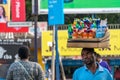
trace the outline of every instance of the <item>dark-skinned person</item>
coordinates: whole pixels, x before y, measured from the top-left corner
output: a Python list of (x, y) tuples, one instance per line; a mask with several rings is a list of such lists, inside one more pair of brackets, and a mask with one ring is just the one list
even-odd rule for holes
[(111, 69), (107, 61), (103, 60), (100, 54), (96, 53), (95, 56), (96, 54), (96, 59), (97, 61), (101, 66), (107, 68), (105, 69), (109, 69), (108, 70), (111, 74)]
[(96, 58), (94, 48), (83, 48), (81, 54), (82, 59), (84, 63), (84, 66), (81, 67), (75, 70), (75, 72), (73, 74), (73, 79), (71, 80), (113, 80), (113, 77), (112, 76), (107, 69), (103, 67), (96, 62)]
[(28, 46), (21, 46), (18, 50), (18, 55), (20, 59), (20, 60), (11, 64), (7, 73), (7, 75), (6, 80), (45, 80), (45, 78), (44, 73), (41, 66), (36, 62), (29, 61), (30, 51)]

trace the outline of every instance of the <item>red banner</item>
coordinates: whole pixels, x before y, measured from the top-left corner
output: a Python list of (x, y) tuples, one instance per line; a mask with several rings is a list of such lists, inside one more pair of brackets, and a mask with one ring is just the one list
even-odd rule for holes
[[(26, 13), (25, 0), (12, 0), (11, 2), (12, 6), (11, 4), (12, 9), (11, 13), (12, 11), (12, 21), (15, 22), (22, 22), (26, 21)], [(12, 27), (8, 28), (7, 27), (7, 32), (28, 32), (28, 27), (23, 27), (22, 25), (21, 29), (19, 26), (19, 28), (15, 27), (11, 28)]]
[(24, 27), (20, 28), (21, 27), (16, 27), (12, 28), (7, 26), (7, 23), (0, 23), (0, 32), (28, 32), (28, 27)]
[[(8, 2), (8, 4), (3, 5), (5, 6), (10, 5), (10, 3), (11, 1), (11, 8), (9, 7), (5, 7), (6, 11), (6, 12), (10, 11), (9, 9), (12, 9), (11, 12), (12, 14), (11, 13), (12, 19), (11, 21), (16, 22), (25, 22), (26, 20), (26, 13), (25, 0), (10, 0), (10, 2)], [(20, 26), (22, 27), (11, 27), (7, 26), (7, 23), (6, 22), (2, 23), (4, 22), (0, 22), (0, 32), (28, 32), (28, 27)]]
[(22, 22), (26, 20), (26, 16), (25, 5), (25, 0), (13, 0), (11, 1), (12, 3), (12, 21), (18, 21), (18, 22), (22, 21)]
[(7, 26), (7, 24), (5, 23), (0, 23), (0, 32), (6, 32)]

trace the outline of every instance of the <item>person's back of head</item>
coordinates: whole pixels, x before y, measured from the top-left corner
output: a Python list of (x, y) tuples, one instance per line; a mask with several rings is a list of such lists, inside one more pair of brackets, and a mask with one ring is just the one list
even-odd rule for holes
[(28, 59), (28, 58), (30, 55), (30, 51), (28, 47), (29, 46), (21, 46), (18, 51), (18, 56), (19, 54), (20, 59)]

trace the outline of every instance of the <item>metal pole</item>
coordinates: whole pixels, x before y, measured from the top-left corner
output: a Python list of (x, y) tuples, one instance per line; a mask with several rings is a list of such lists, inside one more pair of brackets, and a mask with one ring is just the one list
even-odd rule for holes
[(52, 75), (52, 80), (55, 80), (55, 52), (54, 54), (55, 46), (55, 26), (53, 26), (53, 38), (52, 51), (52, 61), (51, 65)]
[(37, 42), (37, 27), (38, 15), (38, 0), (34, 0), (34, 11), (35, 9), (34, 14), (34, 25), (35, 23), (34, 30), (34, 37), (35, 35), (34, 40), (34, 61), (37, 62), (38, 61), (37, 56), (38, 51)]
[(62, 78), (62, 80), (66, 80), (65, 74), (62, 62), (61, 57), (60, 59), (60, 66)]
[(56, 62), (56, 80), (60, 80), (60, 72), (59, 65), (60, 67), (59, 59), (58, 46), (58, 34), (57, 29), (58, 31), (58, 26), (55, 26), (55, 41), (56, 47), (55, 45), (56, 53), (56, 60), (55, 58)]

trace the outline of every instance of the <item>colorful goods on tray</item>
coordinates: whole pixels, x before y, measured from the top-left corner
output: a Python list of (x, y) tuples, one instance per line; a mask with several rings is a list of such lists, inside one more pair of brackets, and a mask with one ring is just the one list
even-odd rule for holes
[(86, 39), (87, 38), (91, 38), (89, 39), (94, 38), (100, 38), (104, 37), (105, 33), (108, 29), (107, 24), (107, 19), (103, 20), (102, 20), (99, 18), (95, 19), (94, 17), (94, 19), (90, 18), (86, 18), (88, 17), (81, 19), (75, 18), (73, 24), (69, 24), (68, 27), (68, 38), (70, 39), (85, 38)]

